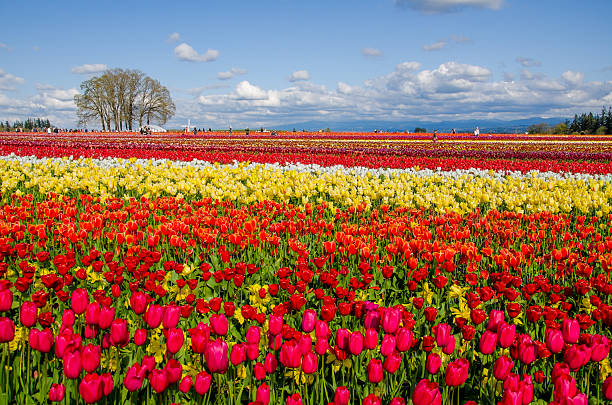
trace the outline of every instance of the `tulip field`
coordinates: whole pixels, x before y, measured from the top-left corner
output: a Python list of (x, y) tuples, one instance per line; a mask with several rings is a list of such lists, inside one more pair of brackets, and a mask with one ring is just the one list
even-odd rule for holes
[(522, 405), (533, 404), (584, 405), (612, 403), (612, 281), (612, 136), (566, 136), (441, 134), (434, 143), (430, 134), (328, 133), (231, 134), (214, 132), (197, 134), (69, 133), (64, 134), (0, 133), (0, 404), (205, 404)]

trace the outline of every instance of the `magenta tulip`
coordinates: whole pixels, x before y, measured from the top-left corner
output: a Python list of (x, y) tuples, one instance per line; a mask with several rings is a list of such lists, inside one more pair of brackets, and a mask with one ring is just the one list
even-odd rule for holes
[(556, 354), (561, 352), (564, 346), (564, 340), (563, 335), (561, 331), (556, 329), (547, 329), (545, 335), (545, 342), (548, 350), (552, 353)]
[(303, 356), (302, 363), (302, 369), (305, 374), (311, 374), (317, 371), (318, 367), (318, 362), (317, 355), (313, 352), (308, 352)]
[(101, 346), (97, 345), (90, 344), (83, 347), (81, 354), (81, 361), (83, 369), (88, 373), (91, 373), (97, 369), (100, 364), (101, 352)]
[(402, 360), (402, 356), (399, 352), (395, 352), (390, 355), (391, 356), (386, 357), (383, 364), (384, 370), (391, 374), (393, 374), (398, 370), (401, 365)]
[(128, 343), (129, 339), (129, 335), (128, 326), (126, 321), (118, 318), (113, 321), (110, 328), (110, 338), (112, 346), (123, 346)]
[[(236, 366), (240, 364), (245, 361), (246, 361), (246, 344), (244, 343), (239, 343), (232, 346), (232, 347), (230, 355), (230, 360), (232, 364), (232, 365)], [(193, 344), (193, 339), (192, 342)]]
[(362, 405), (382, 405), (382, 402), (380, 398), (374, 394), (370, 394), (364, 398), (362, 402)]
[(304, 355), (308, 352), (312, 351), (312, 338), (308, 335), (301, 335), (298, 342), (298, 345), (300, 349), (300, 354)]
[(167, 331), (167, 350), (173, 354), (178, 352), (182, 348), (184, 341), (184, 333), (182, 329), (172, 328)]
[(363, 350), (364, 344), (364, 340), (363, 336), (360, 331), (356, 331), (350, 334), (348, 347), (349, 345), (349, 351), (354, 355), (360, 355)]
[(317, 319), (317, 314), (315, 310), (311, 309), (306, 309), (303, 314), (302, 325), (302, 329), (305, 333), (309, 333), (313, 331), (315, 327), (315, 323)]
[(137, 329), (134, 334), (134, 339), (133, 337), (134, 343), (135, 345), (140, 346), (144, 345), (146, 341), (147, 337), (147, 330), (145, 329)]
[(299, 393), (295, 393), (287, 397), (286, 404), (287, 405), (302, 405), (302, 399)]
[(168, 305), (163, 309), (162, 321), (163, 327), (167, 329), (175, 328), (180, 320), (181, 312), (181, 308), (176, 305)]
[(74, 324), (75, 320), (75, 316), (74, 312), (70, 309), (64, 309), (62, 313), (62, 326), (69, 328), (71, 329)]
[(0, 317), (0, 343), (5, 343), (13, 341), (15, 334), (15, 326), (12, 320), (6, 317)]
[(389, 405), (406, 405), (406, 403), (404, 399), (400, 397), (393, 397), (389, 403)]
[(260, 341), (261, 337), (261, 330), (259, 327), (255, 326), (250, 326), (248, 330), (247, 329), (246, 339), (247, 343), (257, 344), (258, 345)]
[(334, 400), (333, 405), (348, 405), (350, 398), (350, 393), (347, 387), (342, 386), (336, 388), (334, 396)]
[(53, 383), (50, 388), (49, 390), (48, 397), (49, 401), (54, 402), (60, 402), (64, 400), (65, 395), (66, 391), (66, 387), (62, 384), (59, 384)]
[(414, 390), (412, 397), (412, 401), (414, 405), (441, 405), (441, 394), (439, 390), (438, 384), (427, 379), (422, 379), (417, 384)]
[(165, 311), (164, 308), (157, 304), (153, 304), (149, 306), (144, 318), (146, 322), (150, 329), (154, 329), (158, 327), (162, 323), (162, 319)]
[(446, 346), (451, 336), (451, 326), (445, 323), (443, 323), (436, 326), (435, 331), (436, 342), (438, 346), (438, 347), (442, 347)]
[(505, 318), (504, 314), (502, 311), (496, 310), (491, 310), (487, 327), (488, 330), (497, 333), (498, 328), (501, 323), (504, 322)]
[(146, 371), (141, 366), (137, 363), (128, 369), (128, 370), (124, 379), (124, 386), (128, 391), (133, 392), (141, 388), (145, 375)]
[(329, 339), (330, 335), (330, 330), (328, 325), (326, 321), (321, 320), (317, 320), (315, 323), (315, 336), (319, 339)]
[(347, 350), (348, 348), (350, 333), (347, 329), (343, 328), (341, 328), (336, 331), (336, 344), (339, 348), (343, 350)]
[(523, 337), (520, 342), (518, 348), (518, 357), (521, 362), (528, 365), (532, 363), (536, 359), (537, 353), (537, 347), (531, 338), (527, 335), (523, 335)]
[(34, 302), (30, 301), (26, 301), (21, 305), (20, 316), (20, 321), (23, 326), (27, 327), (31, 327), (35, 325), (37, 320), (37, 314), (38, 310)]
[(498, 327), (497, 336), (497, 342), (501, 348), (507, 348), (511, 346), (514, 341), (516, 334), (516, 326), (513, 324), (507, 324), (506, 322), (502, 322)]
[(364, 347), (367, 349), (372, 350), (376, 348), (378, 344), (378, 333), (375, 329), (369, 328), (370, 329), (366, 329), (366, 330), (364, 338)]
[(101, 329), (108, 329), (112, 324), (115, 318), (115, 308), (113, 307), (102, 307), (100, 311), (98, 325)]
[(256, 395), (256, 401), (257, 401), (264, 405), (268, 405), (270, 401), (270, 390), (269, 386), (265, 383), (263, 383), (257, 388)]
[(259, 344), (253, 343), (247, 343), (246, 346), (246, 356), (248, 360), (256, 360), (259, 356)]
[(445, 379), (446, 385), (451, 386), (459, 386), (465, 383), (468, 377), (469, 371), (469, 362), (464, 357), (449, 363), (446, 370)]
[(196, 391), (199, 395), (203, 395), (207, 393), (209, 390), (211, 385), (211, 381), (212, 379), (211, 375), (203, 371), (196, 375), (195, 385), (194, 386)]
[(387, 308), (384, 313), (382, 320), (382, 326), (385, 333), (390, 334), (394, 334), (398, 330), (401, 316), (400, 309), (392, 307), (394, 308)]
[(329, 343), (327, 339), (318, 339), (315, 345), (314, 349), (317, 354), (322, 356), (326, 353), (329, 348)]
[(373, 329), (377, 331), (379, 327), (381, 318), (381, 313), (377, 311), (369, 311), (365, 314), (364, 321), (364, 327), (367, 329)]
[(575, 319), (565, 318), (562, 324), (562, 332), (565, 342), (570, 344), (577, 343), (580, 335), (580, 326), (579, 322)]
[(591, 350), (585, 345), (573, 345), (568, 347), (564, 354), (564, 360), (569, 366), (571, 371), (575, 372), (590, 361), (591, 355)]
[(4, 312), (10, 310), (12, 306), (13, 302), (13, 294), (11, 290), (7, 288), (0, 290), (0, 312)]
[(181, 378), (183, 369), (182, 365), (178, 360), (174, 359), (170, 359), (164, 368), (164, 369), (167, 374), (168, 384), (172, 384), (179, 381)]
[(380, 350), (381, 354), (386, 357), (392, 354), (395, 349), (396, 345), (396, 340), (394, 336), (389, 334), (383, 337)]
[(562, 402), (564, 398), (570, 397), (574, 397), (578, 391), (576, 381), (571, 375), (567, 374), (561, 374), (554, 382), (553, 399), (557, 402)]
[(187, 375), (186, 376), (182, 378), (181, 382), (179, 384), (179, 390), (184, 393), (188, 393), (191, 388), (193, 384), (193, 380), (191, 376)]
[(594, 362), (599, 362), (605, 359), (608, 355), (610, 351), (610, 347), (611, 343), (609, 339), (604, 336), (596, 334), (591, 337), (589, 344), (592, 350), (591, 355), (591, 360)]
[(612, 401), (612, 376), (608, 376), (602, 385), (602, 389), (604, 397), (609, 401)]
[(441, 366), (441, 356), (435, 353), (429, 353), (429, 354), (426, 361), (426, 369), (428, 373), (433, 374), (437, 374)]
[(104, 393), (103, 381), (98, 374), (93, 373), (91, 374), (86, 374), (84, 378), (81, 381), (78, 388), (81, 396), (86, 403), (91, 404), (99, 401), (102, 397)]
[(73, 291), (71, 298), (71, 307), (73, 311), (77, 314), (83, 314), (86, 310), (87, 306), (89, 303), (89, 298), (87, 290), (82, 288), (78, 288)]
[(139, 315), (145, 313), (147, 307), (148, 301), (148, 297), (145, 293), (140, 291), (137, 291), (131, 294), (130, 301), (130, 305), (132, 309), (135, 313)]
[(277, 360), (274, 354), (270, 353), (267, 353), (264, 360), (264, 366), (266, 373), (271, 374), (275, 372), (277, 368)]
[(456, 345), (456, 339), (454, 335), (450, 335), (446, 345), (442, 348), (443, 353), (450, 355), (454, 352)]
[(479, 348), (481, 353), (487, 355), (491, 354), (495, 351), (497, 339), (497, 334), (489, 330), (485, 330), (483, 333), (479, 342)]
[(214, 333), (219, 336), (226, 336), (229, 328), (229, 322), (225, 314), (215, 314), (210, 317), (209, 322)]
[(225, 374), (228, 368), (229, 359), (228, 356), (228, 347), (226, 342), (220, 339), (215, 340), (217, 341), (212, 341), (207, 344), (206, 350), (204, 354), (207, 365), (211, 373), (216, 373)]
[(514, 361), (508, 356), (505, 355), (500, 357), (495, 361), (493, 370), (493, 374), (495, 378), (502, 381), (506, 379), (510, 373), (514, 365)]
[(382, 381), (383, 375), (383, 371), (382, 362), (377, 359), (371, 359), (368, 365), (368, 378), (369, 382), (374, 383), (378, 383)]
[(63, 359), (63, 369), (65, 377), (69, 379), (77, 379), (82, 369), (81, 355), (79, 351), (72, 351), (74, 352), (64, 353)]
[(165, 370), (152, 369), (148, 376), (149, 382), (154, 391), (158, 394), (166, 390), (169, 384), (167, 374)]
[(279, 316), (271, 314), (269, 318), (269, 324), (268, 322), (269, 331), (272, 335), (276, 336), (282, 332), (283, 322), (283, 317), (279, 315)]
[(400, 328), (396, 335), (396, 347), (399, 352), (404, 352), (410, 349), (412, 343), (413, 335), (411, 330), (405, 327)]
[(96, 302), (92, 302), (87, 305), (85, 315), (86, 323), (89, 325), (98, 325), (99, 321), (100, 313), (100, 304)]

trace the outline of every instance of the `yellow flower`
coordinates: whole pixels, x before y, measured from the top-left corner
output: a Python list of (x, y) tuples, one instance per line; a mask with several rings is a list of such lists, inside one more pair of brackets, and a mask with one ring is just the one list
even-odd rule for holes
[(306, 384), (311, 385), (314, 381), (314, 376), (311, 374), (306, 374), (298, 368), (299, 369), (292, 369), (290, 370), (285, 373), (285, 377), (293, 379), (297, 385), (301, 385)]
[(332, 368), (335, 373), (336, 372), (342, 367), (351, 368), (352, 364), (351, 360), (347, 359), (343, 360), (338, 359), (333, 353), (329, 353), (326, 359), (326, 364), (334, 363), (332, 364)]
[(469, 290), (469, 287), (460, 287), (459, 285), (453, 284), (449, 289), (447, 295), (448, 299), (464, 298), (465, 297), (465, 293)]
[(12, 352), (17, 351), (15, 350), (20, 349), (23, 347), (23, 343), (27, 341), (28, 339), (28, 333), (26, 328), (21, 328), (23, 327), (16, 326), (15, 329), (15, 333), (14, 338), (13, 340), (9, 342), (9, 350)]
[(161, 363), (166, 352), (166, 345), (161, 343), (158, 335), (153, 335), (149, 344), (147, 347), (147, 353), (151, 354), (155, 357), (156, 363)]

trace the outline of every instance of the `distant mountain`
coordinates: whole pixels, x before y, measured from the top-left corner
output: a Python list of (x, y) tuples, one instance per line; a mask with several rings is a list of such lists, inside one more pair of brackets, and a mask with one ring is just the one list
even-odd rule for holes
[(413, 132), (417, 127), (424, 128), (429, 132), (436, 130), (443, 133), (450, 132), (453, 128), (458, 132), (472, 132), (477, 125), (482, 133), (523, 133), (531, 125), (535, 124), (546, 123), (552, 126), (565, 121), (567, 118), (555, 117), (557, 118), (530, 118), (506, 121), (502, 120), (477, 120), (475, 119), (437, 122), (429, 121), (405, 121), (399, 122), (389, 121), (367, 120), (333, 122), (325, 121), (312, 121), (275, 126), (273, 129), (290, 131), (295, 128), (298, 131), (304, 130), (311, 131), (323, 130), (328, 128), (332, 131), (353, 131), (358, 132), (379, 130), (389, 132)]

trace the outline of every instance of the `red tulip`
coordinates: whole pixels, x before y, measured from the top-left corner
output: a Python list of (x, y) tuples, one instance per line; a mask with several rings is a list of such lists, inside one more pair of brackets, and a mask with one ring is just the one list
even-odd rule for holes
[(79, 392), (84, 401), (89, 404), (94, 403), (98, 401), (102, 398), (104, 392), (103, 381), (98, 374), (93, 373), (91, 374), (86, 374), (79, 384)]
[(564, 340), (563, 335), (561, 331), (556, 329), (546, 329), (545, 340), (547, 348), (550, 352), (556, 354), (561, 352), (564, 346)]
[(427, 357), (426, 364), (426, 370), (431, 374), (437, 374), (441, 366), (441, 356), (435, 353), (429, 353)]
[(98, 325), (101, 329), (108, 329), (111, 325), (113, 321), (115, 318), (115, 308), (113, 307), (102, 307), (100, 311)]
[(65, 395), (66, 391), (66, 387), (62, 384), (59, 384), (53, 383), (50, 388), (49, 390), (48, 399), (52, 402), (60, 402), (64, 400)]
[(166, 390), (169, 384), (167, 373), (164, 371), (166, 370), (152, 369), (148, 376), (149, 382), (154, 391), (158, 394)]
[(571, 371), (577, 371), (581, 367), (588, 363), (591, 357), (591, 350), (585, 345), (573, 345), (568, 347), (564, 354), (564, 360), (569, 366)]
[(602, 385), (602, 389), (604, 396), (608, 401), (612, 401), (612, 376), (608, 376)]
[(80, 351), (72, 351), (74, 352), (64, 353), (63, 359), (63, 368), (65, 377), (69, 379), (77, 379), (82, 369), (81, 356)]
[(169, 385), (179, 381), (181, 378), (183, 369), (181, 364), (178, 360), (174, 359), (170, 359), (164, 368), (167, 375)]
[(432, 322), (436, 319), (438, 312), (436, 308), (432, 307), (428, 307), (424, 309), (425, 318), (426, 320), (431, 323)]
[(188, 393), (191, 388), (193, 384), (193, 380), (191, 376), (187, 375), (180, 381), (179, 386), (179, 390), (184, 393)]
[(309, 333), (313, 331), (315, 327), (315, 322), (317, 319), (317, 314), (315, 310), (311, 309), (306, 309), (303, 314), (302, 325), (302, 329), (305, 333)]
[(38, 311), (35, 303), (31, 301), (26, 301), (21, 305), (20, 316), (20, 321), (24, 327), (31, 327), (35, 325), (37, 320), (37, 313)]
[(394, 334), (398, 330), (401, 316), (401, 311), (397, 308), (387, 308), (384, 313), (382, 320), (382, 326), (385, 333), (390, 334)]
[(182, 348), (184, 341), (184, 333), (182, 329), (172, 328), (167, 331), (167, 350), (173, 354), (178, 352)]
[(150, 329), (154, 329), (158, 327), (162, 323), (162, 319), (164, 314), (164, 308), (157, 304), (153, 304), (149, 306), (144, 318), (146, 322)]
[(570, 397), (574, 397), (578, 391), (577, 390), (576, 381), (571, 375), (567, 374), (563, 374), (554, 380), (553, 399), (557, 402), (562, 402), (564, 398)]
[(162, 321), (163, 327), (167, 329), (174, 328), (177, 326), (181, 316), (181, 307), (174, 305), (168, 305), (163, 309)]
[(359, 355), (363, 350), (364, 344), (364, 340), (363, 336), (360, 331), (356, 331), (350, 334), (348, 347), (349, 345), (349, 351), (354, 355)]
[(302, 363), (302, 369), (305, 374), (311, 374), (317, 371), (318, 367), (318, 362), (317, 355), (313, 352), (308, 352), (303, 356)]
[(507, 348), (511, 346), (514, 341), (516, 333), (516, 327), (513, 323), (512, 325), (502, 322), (498, 328), (497, 335), (497, 339), (499, 346), (503, 348)]
[(256, 395), (256, 401), (260, 402), (264, 405), (268, 405), (270, 401), (270, 390), (269, 386), (265, 383), (263, 383), (257, 388)]
[(314, 349), (317, 354), (322, 356), (328, 351), (329, 347), (329, 343), (327, 339), (318, 339), (315, 345)]
[(554, 364), (551, 374), (551, 378), (554, 384), (557, 378), (561, 377), (563, 375), (569, 375), (570, 371), (569, 366), (565, 363), (561, 362)]
[(75, 320), (75, 316), (74, 312), (70, 309), (64, 309), (62, 315), (62, 326), (70, 328), (74, 325)]
[(88, 373), (91, 373), (97, 369), (100, 364), (101, 352), (101, 347), (98, 345), (94, 345), (90, 344), (83, 347), (81, 354), (81, 361), (83, 369)]
[(308, 335), (301, 335), (297, 343), (300, 349), (300, 354), (304, 355), (308, 352), (312, 351), (312, 338)]
[(382, 381), (383, 375), (383, 371), (382, 362), (377, 359), (371, 359), (368, 365), (368, 378), (369, 382), (374, 383), (378, 383)]
[(571, 343), (569, 344), (577, 343), (580, 335), (580, 326), (579, 322), (575, 319), (565, 318), (562, 324), (562, 331), (563, 337), (566, 343)]
[(364, 398), (362, 402), (362, 405), (382, 405), (381, 399), (374, 394), (370, 394)]
[(406, 403), (404, 399), (399, 397), (393, 397), (389, 403), (389, 405), (405, 405)]
[(229, 327), (229, 322), (225, 314), (215, 314), (210, 317), (209, 321), (213, 332), (219, 336), (224, 336), (227, 334)]
[(411, 330), (405, 327), (400, 328), (396, 335), (396, 347), (398, 351), (403, 352), (409, 350), (412, 344), (413, 335)]
[(117, 318), (111, 323), (110, 334), (111, 344), (114, 346), (124, 346), (129, 340), (129, 333), (127, 323), (125, 320)]
[(422, 379), (417, 384), (415, 388), (412, 396), (412, 400), (414, 405), (441, 405), (441, 395), (439, 389), (438, 384), (427, 379)]
[(447, 386), (459, 386), (463, 384), (467, 380), (469, 372), (469, 361), (463, 358), (459, 359), (449, 363), (446, 370), (445, 381)]
[(401, 364), (402, 360), (402, 355), (398, 352), (394, 352), (389, 356), (385, 358), (383, 365), (384, 369), (388, 372), (392, 374), (394, 374), (399, 368)]
[(486, 355), (492, 354), (495, 351), (497, 339), (497, 334), (489, 330), (485, 330), (483, 333), (479, 342), (479, 346), (480, 352)]
[(277, 360), (274, 354), (270, 353), (267, 353), (264, 360), (264, 365), (266, 373), (271, 374), (275, 372), (277, 368)]
[(269, 332), (273, 335), (275, 336), (281, 333), (283, 324), (283, 317), (281, 316), (273, 315), (271, 314), (269, 318)]
[(347, 350), (348, 349), (350, 333), (347, 329), (343, 328), (341, 328), (336, 331), (336, 344), (339, 348), (343, 350)]
[(215, 340), (217, 341), (212, 341), (207, 344), (206, 350), (204, 354), (206, 362), (211, 373), (216, 373), (225, 374), (228, 368), (229, 359), (228, 356), (228, 347), (226, 342), (220, 339)]
[(350, 393), (347, 387), (342, 386), (336, 388), (334, 396), (334, 400), (333, 404), (336, 405), (348, 405), (350, 397)]
[(364, 347), (367, 349), (371, 350), (376, 348), (378, 344), (378, 332), (374, 329), (369, 328), (371, 329), (366, 329), (365, 335), (364, 338)]
[(130, 301), (130, 305), (132, 309), (135, 313), (139, 315), (145, 313), (147, 307), (148, 301), (148, 296), (144, 293), (140, 291), (137, 291), (131, 294)]
[(495, 361), (493, 370), (493, 374), (495, 378), (502, 381), (506, 379), (510, 373), (514, 365), (514, 361), (510, 358), (505, 355), (500, 357)]

